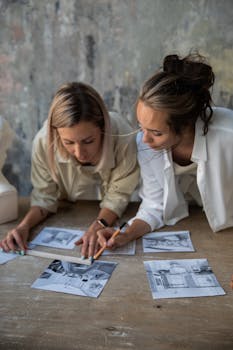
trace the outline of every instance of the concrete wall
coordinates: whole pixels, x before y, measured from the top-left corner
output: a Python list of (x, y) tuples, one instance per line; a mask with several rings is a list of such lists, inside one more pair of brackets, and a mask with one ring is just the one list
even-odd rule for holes
[(216, 82), (214, 90), (214, 100), (217, 105), (233, 107), (233, 81), (232, 77), (233, 57), (232, 39), (233, 35), (233, 0), (39, 0), (0, 0), (0, 114), (7, 119), (16, 132), (17, 138), (9, 154), (4, 173), (24, 196), (30, 192), (30, 155), (32, 139), (46, 118), (52, 96), (60, 84), (66, 81), (83, 81), (93, 85), (104, 98), (109, 108), (118, 111), (131, 120), (134, 116), (133, 105), (141, 84), (161, 63), (163, 56), (169, 53), (187, 54), (191, 49), (198, 49), (200, 53), (207, 56), (216, 74)]

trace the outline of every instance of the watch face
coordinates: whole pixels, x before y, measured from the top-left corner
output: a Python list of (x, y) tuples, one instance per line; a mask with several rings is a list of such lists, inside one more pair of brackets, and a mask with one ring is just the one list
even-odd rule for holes
[(103, 226), (101, 227), (108, 227), (109, 226), (107, 222), (102, 218), (96, 221), (101, 225)]

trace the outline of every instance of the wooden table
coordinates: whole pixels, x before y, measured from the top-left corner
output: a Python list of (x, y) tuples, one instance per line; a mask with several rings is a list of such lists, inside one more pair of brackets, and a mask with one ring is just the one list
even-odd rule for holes
[[(49, 260), (28, 256), (21, 257), (0, 266), (0, 349), (9, 350), (17, 349), (32, 350), (67, 350), (71, 349), (84, 350), (122, 349), (155, 350), (193, 349), (204, 350), (215, 350), (233, 349), (233, 293), (229, 285), (233, 268), (233, 229), (226, 230), (220, 233), (212, 233), (201, 209), (192, 208), (190, 217), (173, 226), (172, 230), (190, 230), (193, 243), (196, 249), (195, 253), (161, 253), (155, 256), (160, 259), (181, 258), (207, 258), (219, 282), (226, 292), (226, 296), (193, 298), (153, 300), (142, 261), (155, 259), (154, 254), (142, 254), (141, 240), (137, 241), (136, 256), (105, 257), (106, 260), (115, 261), (119, 263), (112, 276), (98, 299), (81, 297), (72, 295), (29, 288), (49, 264)], [(85, 228), (95, 216), (98, 210), (98, 203), (83, 201), (64, 208), (41, 225), (34, 232), (38, 231), (45, 225), (75, 228)], [(28, 199), (20, 199), (20, 218), (25, 213), (28, 207)], [(137, 205), (131, 204), (124, 218), (131, 218), (136, 211)], [(15, 226), (16, 222), (1, 225), (1, 238), (8, 229)]]

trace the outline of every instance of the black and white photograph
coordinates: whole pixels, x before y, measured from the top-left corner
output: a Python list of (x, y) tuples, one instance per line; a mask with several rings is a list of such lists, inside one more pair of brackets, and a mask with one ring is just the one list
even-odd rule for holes
[(0, 265), (3, 264), (7, 263), (9, 261), (13, 260), (19, 256), (14, 253), (8, 253), (1, 251), (0, 252)]
[(197, 297), (206, 296), (224, 295), (225, 293), (216, 278), (207, 260), (208, 259), (179, 259), (175, 260), (144, 261), (144, 264), (152, 293), (153, 299), (168, 298)]
[(42, 231), (31, 241), (31, 244), (35, 245), (39, 245), (48, 247), (68, 249), (73, 249), (75, 245), (74, 243), (83, 235), (84, 231), (55, 227), (44, 227)]
[(124, 245), (125, 246), (118, 247), (115, 249), (114, 250), (110, 249), (105, 249), (103, 253), (102, 252), (102, 256), (121, 255), (126, 255), (130, 256), (131, 255), (135, 255), (136, 247), (136, 241), (134, 240), (135, 241), (131, 241)]
[(97, 298), (110, 278), (117, 264), (113, 262), (104, 262), (96, 261), (90, 266), (75, 263), (71, 263), (58, 260), (54, 260), (35, 282), (30, 286), (33, 288), (46, 290), (65, 293), (89, 297)]
[(148, 234), (144, 235), (142, 240), (143, 244), (143, 249), (144, 253), (159, 252), (191, 252), (195, 251), (191, 240), (189, 231), (175, 231), (173, 232), (152, 232)]

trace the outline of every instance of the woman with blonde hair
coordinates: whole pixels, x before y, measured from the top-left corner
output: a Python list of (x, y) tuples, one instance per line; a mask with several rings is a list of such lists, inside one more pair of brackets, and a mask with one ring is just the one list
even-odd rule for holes
[(131, 225), (126, 229), (125, 234), (119, 236), (106, 242), (111, 236), (113, 230), (109, 229), (99, 232), (99, 241), (102, 246), (117, 247), (165, 225), (173, 225), (183, 218), (188, 216), (188, 203), (194, 202), (203, 208), (210, 226), (214, 232), (233, 226), (233, 188), (232, 184), (233, 174), (233, 110), (217, 107), (212, 107), (210, 90), (214, 83), (214, 74), (211, 67), (200, 54), (191, 54), (183, 58), (173, 55), (169, 55), (164, 58), (163, 67), (144, 83), (137, 102), (136, 110), (138, 123), (141, 129), (137, 136), (138, 152), (138, 158), (141, 171), (142, 183), (140, 191), (142, 202), (136, 215), (131, 221)]
[(79, 199), (92, 200), (100, 199), (100, 210), (96, 219), (91, 224), (79, 242), (82, 246), (82, 256), (92, 257), (97, 248), (97, 231), (104, 225), (113, 225), (116, 219), (122, 215), (138, 182), (139, 174), (136, 156), (136, 143), (134, 137), (121, 137), (120, 135), (126, 135), (132, 133), (129, 125), (117, 115), (113, 113), (109, 114), (102, 99), (95, 89), (84, 83), (73, 82), (62, 85), (56, 93), (51, 105), (48, 118), (41, 130), (37, 134), (33, 143), (31, 176), (33, 188), (31, 196), (31, 208), (17, 227), (11, 230), (1, 242), (2, 248), (6, 251), (18, 249), (25, 250), (31, 227), (32, 228), (47, 217), (49, 213), (56, 213), (60, 200), (66, 199), (73, 202)]

